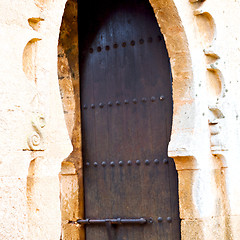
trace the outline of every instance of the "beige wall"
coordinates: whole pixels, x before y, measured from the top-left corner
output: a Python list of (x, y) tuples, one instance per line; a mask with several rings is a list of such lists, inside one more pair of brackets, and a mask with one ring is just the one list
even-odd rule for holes
[[(76, 220), (82, 213), (81, 152), (79, 94), (77, 15), (77, 0), (69, 0), (65, 7), (66, 0), (1, 0), (0, 5), (0, 97), (1, 101), (0, 116), (0, 239), (60, 239), (60, 234), (65, 239), (78, 239), (82, 233), (81, 227), (69, 224), (67, 220)], [(240, 2), (235, 0), (208, 0), (204, 1), (162, 0), (150, 0), (165, 39), (171, 62), (173, 77), (173, 92), (174, 106), (173, 127), (168, 156), (174, 157), (179, 177), (179, 190), (180, 216), (182, 220), (182, 239), (240, 239), (240, 190), (238, 186), (240, 181), (239, 166), (239, 133), (240, 129), (239, 118), (240, 110), (239, 103), (240, 39), (239, 19)]]

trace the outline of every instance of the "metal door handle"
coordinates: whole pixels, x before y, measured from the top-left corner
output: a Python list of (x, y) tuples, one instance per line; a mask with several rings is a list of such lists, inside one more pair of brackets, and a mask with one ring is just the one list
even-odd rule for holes
[(79, 224), (107, 224), (105, 223), (114, 224), (144, 224), (148, 222), (152, 223), (151, 222), (144, 218), (134, 219), (127, 219), (118, 218), (114, 219), (78, 219), (76, 222)]

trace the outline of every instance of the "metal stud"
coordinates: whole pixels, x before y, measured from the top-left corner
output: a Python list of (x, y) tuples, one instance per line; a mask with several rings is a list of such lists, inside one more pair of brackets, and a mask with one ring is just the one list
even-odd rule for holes
[(172, 218), (171, 217), (167, 217), (167, 222), (170, 223), (172, 222)]
[(150, 161), (149, 160), (145, 160), (145, 165), (149, 165), (150, 163)]
[(106, 166), (106, 162), (104, 160), (102, 163), (103, 168), (104, 167)]
[(136, 164), (139, 165), (140, 165), (140, 160), (136, 160)]
[(113, 104), (110, 100), (108, 103), (108, 107), (109, 105), (111, 107)]
[(166, 164), (168, 164), (168, 159), (164, 158), (166, 159), (163, 159), (163, 163)]
[(162, 95), (162, 97), (161, 95), (159, 99), (162, 101), (166, 98)]
[(99, 105), (100, 108), (103, 108), (104, 106), (104, 104), (100, 102)]
[(101, 46), (97, 47), (97, 51), (100, 52), (101, 52), (101, 47), (99, 47)]
[(93, 104), (91, 104), (91, 108), (94, 109), (95, 107), (95, 105)]
[(85, 165), (87, 166), (90, 166), (90, 163), (88, 162), (87, 161)]
[(115, 164), (112, 160), (112, 162), (110, 162), (110, 164), (113, 168), (115, 165)]
[(142, 100), (143, 103), (147, 102), (147, 98), (145, 97), (143, 97)]
[(135, 41), (133, 39), (130, 44), (132, 45), (130, 46), (134, 46), (135, 45)]
[(137, 103), (137, 99), (135, 98), (132, 100), (135, 105)]
[(145, 43), (144, 42), (144, 39), (140, 39), (139, 42), (141, 44)]
[(94, 162), (94, 167), (97, 167), (98, 165), (98, 163), (96, 162)]
[(126, 99), (125, 101), (124, 99), (124, 103), (127, 104), (130, 102)]
[(110, 50), (110, 46), (107, 45), (105, 48), (108, 52)]
[(93, 48), (90, 48), (89, 51), (89, 53), (93, 53)]
[(122, 47), (126, 47), (126, 42), (123, 42), (122, 45)]
[(118, 106), (121, 104), (120, 101), (117, 100), (116, 103), (117, 107)]
[(153, 218), (151, 216), (148, 220), (148, 223), (152, 224), (153, 222)]
[(83, 107), (83, 109), (87, 109), (87, 105), (85, 104)]
[(115, 49), (118, 48), (118, 44), (116, 42), (113, 46)]
[(130, 159), (127, 163), (128, 166), (131, 166), (132, 165), (132, 161)]
[(123, 166), (123, 161), (119, 161), (119, 166)]
[(159, 223), (163, 221), (163, 218), (162, 217), (158, 217), (158, 221)]
[(154, 159), (154, 163), (157, 164), (159, 164), (159, 160), (158, 159)]
[(152, 96), (151, 99), (151, 100), (153, 103), (156, 99), (156, 97)]

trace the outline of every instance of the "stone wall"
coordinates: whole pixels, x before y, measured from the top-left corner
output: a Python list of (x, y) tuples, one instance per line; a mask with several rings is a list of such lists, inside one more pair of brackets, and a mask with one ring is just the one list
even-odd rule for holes
[(59, 39), (58, 50), (58, 75), (61, 97), (63, 105), (64, 114), (67, 125), (68, 132), (72, 142), (73, 150), (70, 156), (62, 163), (61, 177), (61, 199), (62, 221), (62, 239), (79, 239), (84, 233), (82, 230), (80, 225), (69, 224), (69, 220), (74, 221), (82, 217), (83, 217), (83, 199), (82, 176), (81, 141), (80, 106), (79, 70), (78, 25), (78, 9), (77, 0), (69, 0), (66, 4), (65, 11), (63, 16)]
[(62, 109), (62, 104), (59, 92), (59, 86), (57, 74), (57, 51), (59, 31), (65, 4), (64, 1), (3, 0), (0, 3), (0, 67), (1, 71), (0, 84), (0, 96), (1, 100), (0, 117), (0, 136), (1, 140), (0, 169), (0, 217), (0, 239), (59, 239), (61, 231), (61, 218), (59, 195), (59, 174), (61, 167), (61, 162), (72, 152), (72, 147), (67, 130)]
[[(77, 0), (33, 0), (1, 0), (0, 5), (0, 97), (1, 101), (0, 116), (0, 226), (0, 239), (61, 239), (82, 239), (84, 233), (81, 227), (69, 224), (67, 220), (75, 220), (83, 215), (83, 200), (81, 153), (81, 133), (79, 98), (78, 45), (77, 16)], [(174, 158), (179, 175), (179, 195), (182, 239), (240, 239), (240, 190), (238, 186), (240, 181), (239, 166), (239, 135), (240, 127), (239, 120), (240, 50), (240, 30), (238, 26), (240, 5), (239, 1), (233, 0), (192, 0), (188, 1), (176, 0), (150, 0), (160, 27), (165, 39), (171, 62), (173, 78), (173, 91), (174, 109), (172, 134), (168, 155)]]

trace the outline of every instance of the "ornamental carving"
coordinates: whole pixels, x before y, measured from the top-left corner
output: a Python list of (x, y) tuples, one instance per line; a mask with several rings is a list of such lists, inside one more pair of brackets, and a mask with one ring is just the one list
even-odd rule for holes
[(34, 130), (30, 136), (28, 138), (28, 145), (31, 151), (32, 150), (43, 150), (43, 127), (44, 129), (46, 122), (45, 124), (45, 119), (43, 115), (36, 115), (32, 120), (32, 126)]

